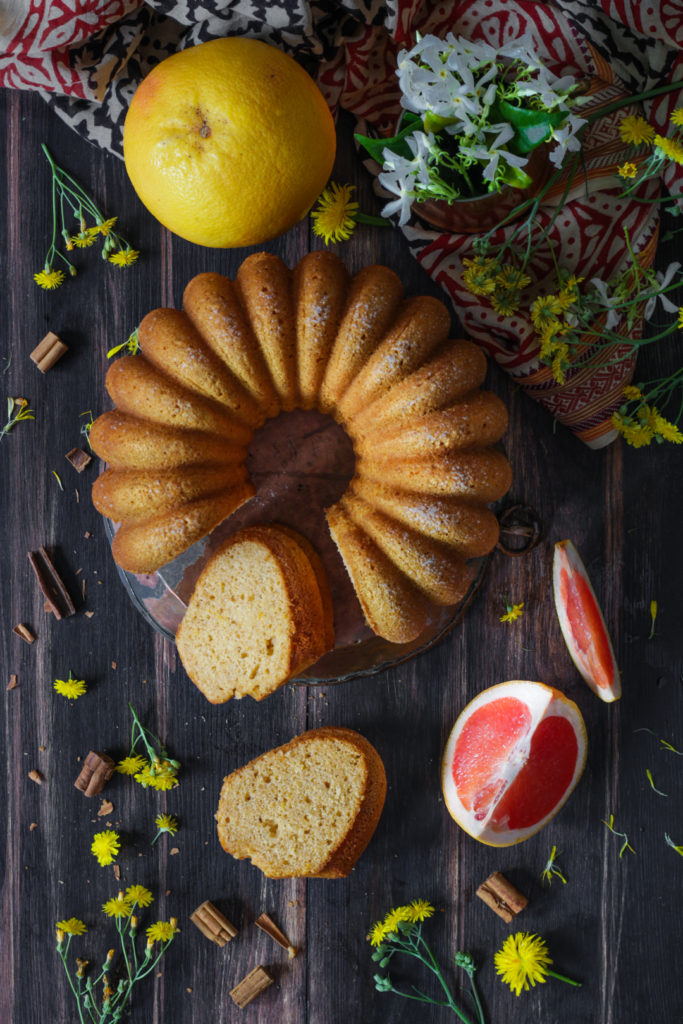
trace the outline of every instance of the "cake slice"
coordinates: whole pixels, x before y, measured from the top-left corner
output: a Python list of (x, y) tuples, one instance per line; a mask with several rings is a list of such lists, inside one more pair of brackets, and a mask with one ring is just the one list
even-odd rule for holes
[(259, 701), (272, 693), (294, 675), (319, 659), (332, 646), (331, 602), (324, 602), (315, 569), (294, 532), (268, 526), (253, 526), (239, 532), (218, 549), (201, 573), (176, 636), (178, 653), (189, 676), (212, 704), (248, 695)]
[(285, 745), (267, 752), (225, 778), (216, 815), (218, 836), (224, 850), (238, 859), (249, 858), (268, 878), (302, 877), (339, 878), (347, 876), (372, 837), (380, 817), (386, 794), (386, 778), (383, 762), (374, 747), (361, 735), (349, 729), (326, 727), (305, 732)]

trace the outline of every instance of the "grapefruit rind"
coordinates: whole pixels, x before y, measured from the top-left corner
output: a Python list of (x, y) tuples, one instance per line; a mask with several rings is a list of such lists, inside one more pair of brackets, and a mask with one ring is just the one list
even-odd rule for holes
[[(561, 630), (570, 656), (576, 668), (584, 680), (597, 696), (605, 702), (612, 702), (621, 698), (621, 685), (620, 676), (610, 636), (598, 601), (582, 560), (571, 540), (564, 540), (555, 544), (553, 564), (553, 589), (555, 606)], [(564, 570), (571, 579), (579, 577), (594, 603), (592, 613), (595, 620), (591, 630), (602, 630), (601, 640), (603, 647), (607, 649), (609, 664), (604, 667), (607, 682), (601, 685), (590, 665), (589, 660), (582, 652), (573, 631), (567, 607), (567, 600), (562, 591), (562, 574)], [(591, 654), (598, 657), (594, 635), (591, 641)]]
[[(445, 802), (450, 815), (465, 832), (481, 843), (495, 847), (504, 847), (521, 843), (542, 829), (558, 812), (572, 793), (580, 778), (585, 765), (587, 746), (585, 725), (579, 707), (558, 690), (543, 683), (523, 680), (512, 680), (495, 685), (483, 691), (462, 710), (450, 734), (443, 755), (441, 769), (442, 788)], [(527, 734), (515, 750), (505, 773), (505, 786), (481, 822), (475, 821), (473, 814), (460, 800), (452, 772), (456, 746), (464, 728), (474, 712), (488, 703), (509, 696), (515, 697), (527, 705), (531, 717)], [(577, 743), (576, 762), (571, 780), (551, 811), (530, 827), (503, 831), (490, 828), (490, 822), (498, 804), (526, 762), (531, 739), (539, 723), (552, 715), (566, 718), (573, 727)]]

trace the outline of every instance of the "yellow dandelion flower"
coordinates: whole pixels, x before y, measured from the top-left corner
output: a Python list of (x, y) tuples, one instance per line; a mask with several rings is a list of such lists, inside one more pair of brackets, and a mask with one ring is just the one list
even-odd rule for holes
[(664, 440), (677, 444), (683, 443), (683, 435), (676, 425), (663, 417), (657, 413), (654, 418), (654, 430), (656, 434)]
[(116, 216), (97, 224), (94, 228), (89, 229), (104, 236), (107, 236), (117, 220)]
[(127, 267), (135, 263), (139, 257), (139, 251), (129, 248), (116, 251), (108, 256), (108, 261), (117, 266), (123, 267)]
[(421, 922), (431, 917), (434, 913), (434, 907), (427, 901), (423, 899), (413, 899), (409, 907), (410, 920), (414, 922)]
[(113, 863), (119, 851), (120, 841), (117, 831), (107, 830), (94, 835), (91, 850), (101, 867)]
[(619, 175), (620, 176), (625, 179), (630, 179), (636, 177), (637, 173), (637, 164), (628, 161), (623, 164), (618, 166), (617, 170)]
[(538, 296), (532, 305), (531, 310), (531, 319), (534, 326), (539, 333), (550, 324), (555, 322), (558, 314), (562, 312), (562, 306), (557, 295), (551, 294)]
[(554, 380), (558, 383), (562, 385), (566, 382), (565, 371), (568, 359), (568, 347), (566, 343), (559, 343), (556, 347), (553, 356), (551, 367)]
[(495, 311), (503, 316), (511, 316), (519, 310), (519, 293), (507, 292), (500, 293), (496, 291), (490, 298), (491, 305)]
[(96, 239), (97, 232), (93, 234), (86, 230), (86, 231), (70, 238), (70, 241), (72, 245), (78, 248), (86, 248), (92, 246)]
[(678, 311), (678, 317), (677, 326), (681, 329), (683, 329), (683, 307), (680, 307)]
[(121, 760), (116, 766), (116, 771), (125, 775), (135, 775), (144, 769), (150, 767), (148, 762), (140, 755), (131, 755)]
[(632, 115), (628, 115), (622, 119), (619, 125), (619, 131), (622, 139), (625, 143), (638, 145), (644, 143), (651, 143), (655, 135), (655, 130), (643, 117)]
[(158, 921), (146, 929), (149, 943), (158, 942), (167, 942), (171, 940), (178, 931), (177, 925), (172, 921), (167, 922), (165, 921)]
[(59, 287), (65, 281), (65, 275), (63, 271), (59, 270), (54, 270), (50, 268), (46, 268), (38, 273), (34, 274), (34, 281), (42, 288), (46, 290), (53, 290)]
[(513, 622), (522, 617), (524, 609), (525, 603), (521, 601), (521, 603), (512, 605), (507, 604), (507, 609), (504, 615), (500, 617), (499, 622)]
[(385, 918), (384, 922), (385, 934), (396, 932), (399, 922), (409, 922), (411, 918), (410, 906), (400, 906), (389, 911)]
[(73, 917), (69, 919), (57, 922), (56, 928), (65, 934), (72, 935), (79, 935), (84, 934), (87, 930), (86, 924), (79, 919)]
[(152, 903), (154, 898), (151, 892), (145, 887), (138, 884), (127, 887), (125, 895), (127, 900), (132, 904), (137, 904), (141, 907), (146, 907)]
[(669, 158), (679, 165), (683, 164), (683, 145), (675, 139), (671, 139), (656, 135), (654, 141), (654, 145)]
[(167, 832), (172, 835), (176, 833), (179, 827), (179, 824), (176, 818), (168, 814), (162, 813), (155, 818), (155, 822), (160, 832)]
[(355, 229), (359, 204), (351, 200), (351, 194), (356, 188), (349, 184), (339, 185), (332, 181), (319, 197), (317, 207), (311, 213), (311, 218), (313, 222), (313, 231), (317, 236), (321, 237), (326, 244), (348, 240)]
[(623, 395), (628, 401), (641, 399), (643, 397), (640, 388), (634, 385), (626, 385), (623, 389)]
[(368, 937), (372, 946), (379, 946), (382, 942), (386, 934), (386, 930), (383, 922), (378, 921), (373, 926)]
[(495, 280), (498, 285), (504, 289), (516, 290), (521, 291), (531, 283), (531, 278), (513, 265), (511, 264), (503, 264), (496, 275)]
[(493, 270), (494, 259), (479, 256), (474, 259), (465, 258), (462, 262), (465, 269), (463, 276), (463, 282), (465, 286), (472, 294), (485, 296), (493, 293), (496, 287), (495, 274)]
[(103, 904), (102, 910), (107, 916), (117, 918), (130, 918), (132, 911), (132, 907), (124, 892), (120, 891), (117, 896), (111, 898)]
[(141, 771), (135, 774), (134, 778), (138, 782), (145, 788), (149, 787), (160, 791), (169, 790), (179, 785), (176, 768), (167, 760), (159, 760), (155, 759), (151, 764), (147, 764)]
[(77, 699), (87, 691), (87, 686), (84, 680), (75, 680), (69, 672), (69, 678), (66, 680), (55, 679), (54, 686), (55, 691), (64, 697), (71, 700)]
[(499, 951), (495, 954), (494, 961), (497, 972), (515, 995), (519, 996), (523, 990), (528, 991), (529, 987), (546, 981), (546, 977), (553, 962), (548, 953), (546, 944), (540, 936), (529, 933), (519, 932), (508, 937)]

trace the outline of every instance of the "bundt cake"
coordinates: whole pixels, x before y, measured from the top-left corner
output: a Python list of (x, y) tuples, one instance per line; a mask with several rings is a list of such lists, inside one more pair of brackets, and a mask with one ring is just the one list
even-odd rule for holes
[(223, 849), (237, 859), (249, 858), (268, 878), (304, 877), (331, 878), (346, 877), (371, 839), (380, 818), (386, 795), (386, 776), (383, 762), (374, 747), (360, 733), (344, 728), (327, 727), (308, 731), (281, 747), (268, 751), (224, 778), (216, 817), (218, 836)]
[(458, 603), (468, 590), (472, 574), (466, 560), (486, 554), (496, 543), (499, 527), (487, 504), (501, 498), (511, 485), (511, 469), (503, 453), (493, 448), (507, 427), (507, 411), (495, 394), (479, 390), (486, 372), (486, 358), (472, 342), (448, 339), (450, 319), (444, 304), (428, 296), (405, 299), (396, 273), (383, 266), (366, 267), (350, 278), (340, 259), (327, 251), (308, 254), (292, 272), (274, 255), (259, 252), (244, 260), (234, 282), (216, 273), (199, 274), (185, 288), (182, 311), (159, 308), (146, 316), (139, 327), (141, 354), (122, 358), (110, 367), (105, 384), (117, 408), (98, 417), (90, 433), (92, 448), (110, 466), (94, 486), (93, 497), (97, 510), (121, 523), (113, 548), (117, 563), (131, 572), (150, 572), (179, 554), (255, 494), (244, 465), (254, 430), (279, 412), (301, 407), (331, 414), (346, 430), (356, 454), (355, 475), (343, 497), (327, 511), (328, 525), (371, 629), (392, 642), (411, 642), (421, 633), (436, 605)]

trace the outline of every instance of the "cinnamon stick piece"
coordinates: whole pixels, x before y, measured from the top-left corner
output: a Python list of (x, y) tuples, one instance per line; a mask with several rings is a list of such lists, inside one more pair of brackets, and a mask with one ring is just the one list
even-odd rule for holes
[(263, 966), (260, 965), (255, 968), (234, 988), (230, 992), (231, 997), (238, 1007), (242, 1009), (246, 1007), (252, 1000), (273, 983), (273, 979)]
[(26, 624), (19, 623), (13, 627), (13, 632), (28, 644), (34, 643), (36, 637)]
[(115, 761), (110, 757), (97, 751), (91, 750), (86, 757), (80, 772), (73, 785), (87, 797), (91, 797), (100, 793), (115, 771)]
[(82, 473), (92, 460), (92, 456), (79, 447), (74, 447), (64, 456), (71, 464), (75, 468), (78, 473)]
[(46, 373), (69, 349), (54, 332), (49, 332), (38, 345), (30, 354), (31, 359), (42, 373)]
[(277, 926), (267, 913), (262, 913), (259, 918), (255, 920), (255, 924), (283, 948), (287, 950), (289, 958), (291, 959), (297, 954), (297, 949), (291, 944), (289, 940)]
[(190, 919), (203, 934), (221, 948), (238, 934), (238, 929), (209, 901), (205, 901), (191, 914)]
[(494, 872), (479, 887), (476, 891), (476, 895), (480, 898), (500, 917), (508, 924), (528, 905), (528, 899), (522, 894), (499, 872)]
[(29, 552), (28, 558), (47, 603), (58, 620), (75, 614), (75, 607), (67, 590), (62, 580), (46, 552), (44, 547), (40, 547), (37, 551)]

